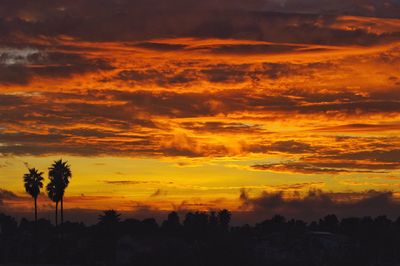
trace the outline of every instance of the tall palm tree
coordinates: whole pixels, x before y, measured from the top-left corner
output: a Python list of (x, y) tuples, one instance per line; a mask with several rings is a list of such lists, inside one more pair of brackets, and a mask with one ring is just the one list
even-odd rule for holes
[(34, 200), (35, 218), (35, 223), (37, 223), (37, 200), (38, 196), (40, 193), (41, 188), (43, 188), (43, 182), (44, 178), (41, 176), (45, 173), (39, 171), (35, 168), (28, 168), (29, 172), (25, 174), (24, 175), (23, 177), (25, 189), (27, 193), (31, 195)]
[(56, 161), (55, 160), (49, 169), (49, 177), (51, 181), (52, 179), (55, 187), (56, 187), (56, 191), (59, 193), (58, 197), (61, 204), (61, 224), (63, 224), (63, 201), (65, 190), (68, 186), (69, 184), (69, 180), (72, 176), (72, 174), (70, 166), (67, 161), (62, 162), (62, 158), (61, 160)]
[(58, 226), (58, 205), (60, 201), (61, 196), (60, 187), (57, 180), (51, 179), (50, 178), (50, 182), (47, 184), (46, 189), (49, 199), (56, 203), (55, 214), (55, 225)]
[(117, 224), (120, 220), (120, 218), (121, 214), (117, 213), (117, 211), (113, 210), (107, 210), (102, 212), (104, 213), (100, 215), (99, 216), (99, 224), (103, 225), (110, 226)]

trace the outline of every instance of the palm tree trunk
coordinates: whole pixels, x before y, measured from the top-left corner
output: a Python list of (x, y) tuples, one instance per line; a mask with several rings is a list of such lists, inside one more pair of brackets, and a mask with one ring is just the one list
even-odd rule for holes
[(37, 261), (37, 229), (37, 197), (34, 197), (34, 202), (35, 214), (35, 218), (34, 235), (34, 240), (32, 244), (33, 244), (33, 260), (35, 265)]
[(63, 195), (61, 198), (61, 226), (63, 223), (63, 219), (64, 221), (63, 216)]
[(58, 225), (58, 201), (56, 202), (55, 217), (55, 224), (57, 228)]
[(35, 214), (35, 222), (37, 225), (37, 197), (35, 197), (34, 200)]

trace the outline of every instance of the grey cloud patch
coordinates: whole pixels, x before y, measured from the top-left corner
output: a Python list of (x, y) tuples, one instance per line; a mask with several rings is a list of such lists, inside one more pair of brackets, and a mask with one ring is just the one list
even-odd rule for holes
[(397, 217), (400, 210), (400, 204), (391, 191), (370, 191), (355, 193), (329, 193), (318, 190), (311, 190), (303, 197), (297, 194), (287, 195), (283, 192), (272, 193), (264, 192), (260, 196), (251, 197), (246, 190), (241, 190), (240, 199), (243, 204), (243, 208), (250, 210), (260, 216), (270, 217), (277, 214), (304, 219), (308, 221), (322, 217), (328, 214), (334, 213), (340, 217), (362, 217), (368, 215), (374, 216), (386, 214), (392, 217)]
[(0, 51), (0, 83), (7, 84), (27, 85), (33, 77), (37, 76), (57, 78), (61, 78), (70, 77), (71, 75), (97, 71), (102, 70), (110, 70), (113, 68), (105, 59), (90, 59), (77, 54), (71, 54), (56, 52), (44, 52), (31, 48), (28, 53), (23, 50), (13, 49), (6, 49), (7, 53), (1, 54), (1, 48)]
[(26, 47), (22, 48), (18, 47), (13, 48), (5, 47), (1, 48), (0, 49), (0, 64), (3, 65), (9, 66), (16, 65), (23, 65), (27, 64), (32, 63), (32, 59), (41, 55), (40, 51), (36, 48)]

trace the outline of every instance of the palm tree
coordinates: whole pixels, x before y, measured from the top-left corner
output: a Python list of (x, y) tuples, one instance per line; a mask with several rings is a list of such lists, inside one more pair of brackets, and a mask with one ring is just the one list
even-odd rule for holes
[(69, 180), (72, 176), (72, 174), (70, 166), (67, 161), (62, 162), (62, 158), (61, 160), (56, 161), (55, 160), (49, 169), (49, 177), (51, 181), (52, 179), (55, 187), (56, 185), (56, 191), (60, 194), (56, 196), (58, 197), (61, 204), (61, 224), (63, 224), (63, 199), (65, 191), (69, 184)]
[(23, 177), (25, 189), (27, 193), (31, 195), (34, 200), (35, 218), (35, 223), (37, 223), (37, 200), (38, 196), (40, 193), (40, 189), (43, 188), (43, 182), (44, 178), (42, 177), (43, 173), (34, 168), (28, 168), (29, 172), (25, 174), (24, 175)]
[(231, 212), (225, 209), (221, 210), (220, 210), (217, 215), (218, 217), (219, 223), (221, 227), (225, 230), (227, 230), (229, 229), (229, 225), (231, 218)]
[(99, 215), (98, 220), (99, 218), (99, 224), (107, 227), (111, 227), (116, 225), (119, 223), (121, 214), (114, 210), (105, 210), (104, 212), (103, 210), (103, 214)]
[(60, 186), (61, 185), (57, 184), (57, 180), (51, 179), (50, 178), (50, 182), (47, 184), (46, 188), (49, 199), (56, 203), (55, 214), (55, 224), (57, 227), (58, 223), (58, 205), (61, 198)]

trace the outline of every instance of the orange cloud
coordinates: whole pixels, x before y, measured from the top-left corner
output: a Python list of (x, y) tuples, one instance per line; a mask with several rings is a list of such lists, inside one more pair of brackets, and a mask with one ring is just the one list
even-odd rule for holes
[[(218, 190), (219, 204), (236, 207), (238, 202), (232, 190), (242, 187), (251, 187), (257, 190), (288, 185), (282, 190), (289, 190), (307, 183), (320, 183), (322, 178), (343, 175), (354, 178), (353, 184), (368, 184), (361, 179), (370, 173), (379, 176), (397, 176), (399, 171), (400, 71), (400, 25), (398, 17), (399, 4), (391, 0), (380, 6), (376, 1), (362, 0), (356, 3), (339, 0), (327, 2), (290, 0), (281, 5), (274, 1), (174, 1), (167, 4), (159, 0), (153, 0), (145, 5), (140, 1), (110, 1), (101, 6), (93, 0), (82, 0), (74, 6), (63, 0), (49, 1), (44, 5), (23, 1), (8, 4), (0, 10), (2, 18), (0, 49), (0, 158), (27, 158), (34, 161), (61, 155), (71, 155), (87, 160), (94, 158), (143, 158), (161, 163), (173, 162), (171, 174), (186, 175), (188, 183), (176, 182), (174, 187), (150, 170), (139, 179), (117, 178), (87, 172), (84, 178), (90, 184), (78, 183), (82, 190), (98, 186), (104, 189), (113, 187), (110, 198), (94, 193), (81, 197), (76, 191), (70, 203), (76, 207), (80, 201), (87, 208), (118, 205), (127, 210), (137, 202), (150, 208), (171, 209), (171, 202), (177, 206), (192, 192), (199, 198), (182, 203), (183, 207), (211, 208), (217, 205), (207, 191)], [(0, 164), (1, 172), (0, 187), (17, 187), (18, 182), (11, 178), (23, 171), (16, 165)], [(126, 186), (145, 188), (137, 198), (121, 199)], [(329, 190), (344, 191), (349, 183), (325, 182)], [(24, 200), (7, 198), (3, 200), (24, 207)], [(172, 199), (168, 203), (159, 201), (157, 197), (148, 197), (153, 193)], [(107, 171), (113, 166), (95, 166)], [(163, 195), (164, 187), (168, 187), (168, 195)], [(371, 189), (380, 185), (369, 182)], [(397, 191), (397, 185), (387, 186)]]

